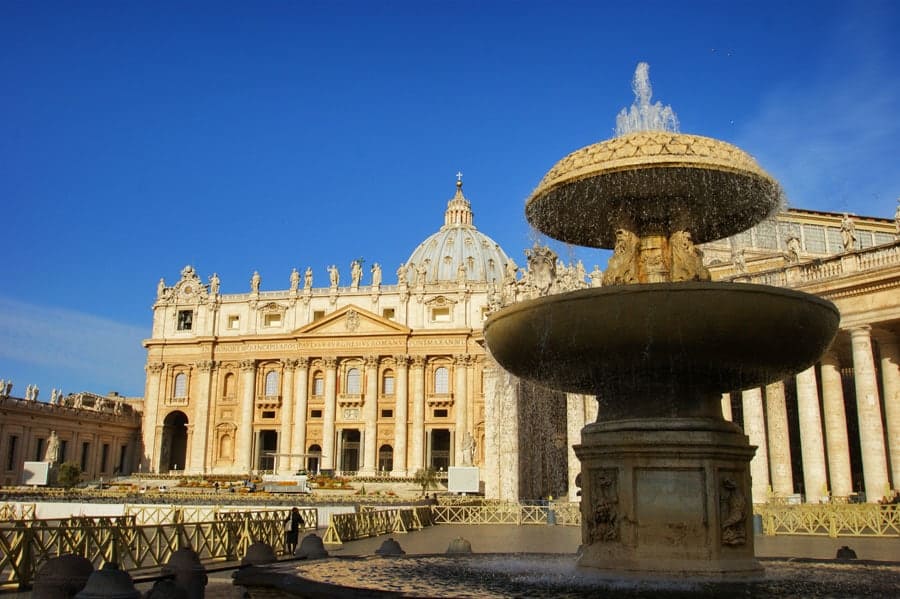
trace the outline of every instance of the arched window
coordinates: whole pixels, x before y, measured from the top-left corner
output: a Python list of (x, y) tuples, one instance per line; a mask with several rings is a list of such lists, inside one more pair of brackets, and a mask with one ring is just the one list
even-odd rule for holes
[(361, 376), (359, 368), (351, 368), (347, 371), (346, 390), (346, 394), (361, 394)]
[(434, 374), (434, 390), (435, 394), (449, 394), (449, 370), (445, 367), (442, 366), (435, 369)]
[(225, 375), (224, 384), (224, 397), (233, 398), (235, 395), (235, 376), (232, 372)]
[(378, 470), (382, 472), (390, 472), (393, 468), (393, 450), (391, 445), (386, 444), (379, 447), (378, 460)]
[(187, 397), (187, 377), (185, 373), (178, 373), (175, 378), (174, 383), (174, 392), (173, 397), (178, 398), (183, 398)]
[(313, 377), (313, 382), (312, 395), (316, 397), (320, 397), (324, 395), (324, 379), (322, 373), (318, 370)]
[(265, 383), (265, 391), (264, 395), (268, 397), (274, 396), (278, 395), (278, 373), (274, 371), (271, 371), (266, 374)]
[(383, 373), (382, 386), (382, 394), (386, 396), (391, 396), (395, 394), (394, 387), (395, 380), (393, 371), (387, 370)]
[(310, 446), (309, 445), (307, 460), (307, 471), (311, 473), (318, 473), (320, 465), (321, 449), (319, 445), (315, 444)]

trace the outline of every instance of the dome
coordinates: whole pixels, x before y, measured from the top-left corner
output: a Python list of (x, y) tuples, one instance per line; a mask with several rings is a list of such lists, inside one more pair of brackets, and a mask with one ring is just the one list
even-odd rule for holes
[(503, 279), (506, 266), (510, 260), (500, 246), (489, 237), (476, 229), (473, 223), (473, 215), (469, 201), (463, 196), (461, 180), (457, 180), (455, 196), (448, 202), (444, 224), (439, 231), (425, 239), (412, 253), (405, 265), (407, 284), (416, 285), (421, 270), (424, 274), (426, 284), (457, 281), (460, 274), (460, 265), (465, 266), (466, 280), (470, 282), (488, 282), (495, 281), (499, 284)]

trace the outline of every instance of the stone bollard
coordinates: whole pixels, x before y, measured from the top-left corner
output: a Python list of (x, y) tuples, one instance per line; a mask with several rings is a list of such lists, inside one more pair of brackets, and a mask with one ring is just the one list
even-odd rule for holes
[(262, 565), (272, 563), (277, 561), (277, 557), (273, 549), (268, 544), (261, 542), (255, 542), (248, 547), (244, 557), (241, 559), (241, 566)]
[(467, 540), (461, 537), (458, 537), (451, 541), (446, 552), (448, 554), (468, 554), (472, 553), (471, 543)]
[(135, 588), (133, 580), (128, 573), (120, 569), (117, 564), (107, 563), (99, 570), (92, 572), (83, 590), (75, 595), (75, 599), (140, 599), (141, 595)]
[(184, 590), (188, 599), (203, 599), (205, 595), (205, 590), (208, 580), (205, 567), (201, 563), (198, 555), (193, 549), (183, 548), (174, 552), (166, 564), (161, 569), (163, 575), (173, 579), (177, 587)]
[(91, 562), (82, 556), (68, 554), (52, 558), (43, 564), (36, 574), (31, 596), (35, 599), (70, 599), (84, 588), (93, 571), (93, 566)]
[(320, 537), (313, 532), (304, 537), (295, 553), (295, 557), (309, 559), (307, 560), (326, 558), (329, 556)]
[(397, 541), (392, 538), (387, 538), (375, 552), (376, 554), (384, 557), (389, 556), (397, 556), (404, 555), (405, 552)]
[(850, 560), (857, 559), (857, 555), (855, 551), (848, 546), (845, 545), (840, 547), (837, 552), (836, 559), (843, 560)]

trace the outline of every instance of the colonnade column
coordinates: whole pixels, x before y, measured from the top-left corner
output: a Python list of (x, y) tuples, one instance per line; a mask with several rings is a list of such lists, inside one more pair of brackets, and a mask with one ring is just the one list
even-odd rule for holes
[(140, 463), (144, 465), (149, 472), (158, 472), (159, 464), (159, 453), (156, 447), (158, 441), (157, 430), (158, 407), (162, 402), (160, 396), (160, 384), (161, 374), (164, 368), (163, 363), (151, 363), (144, 366), (147, 373), (146, 399), (145, 403), (146, 409), (142, 423), (143, 453)]
[(771, 466), (772, 490), (775, 496), (786, 497), (794, 494), (792, 466), (784, 383), (777, 381), (766, 386), (765, 391), (768, 439)]
[(455, 457), (454, 464), (458, 466), (463, 465), (467, 466), (471, 465), (471, 456), (466, 453), (469, 442), (467, 388), (467, 373), (468, 355), (455, 355), (454, 360), (455, 369), (454, 396), (455, 426)]
[(423, 446), (425, 433), (424, 427), (425, 413), (424, 372), (425, 360), (424, 356), (414, 356), (412, 367), (412, 382), (413, 406), (410, 466), (409, 470), (414, 473), (424, 467), (424, 450)]
[(378, 381), (378, 356), (366, 356), (365, 361), (365, 369), (366, 383), (363, 410), (364, 427), (363, 450), (363, 468), (360, 474), (364, 476), (371, 476), (375, 474), (377, 466), (377, 403)]
[(335, 427), (336, 405), (336, 378), (337, 358), (324, 358), (325, 370), (325, 404), (322, 434), (322, 469), (333, 470), (335, 462)]
[(241, 401), (241, 418), (237, 441), (235, 445), (239, 453), (236, 466), (237, 472), (242, 474), (249, 473), (251, 469), (253, 446), (253, 438), (252, 438), (255, 395), (256, 369), (256, 360), (244, 360), (239, 363), (241, 371), (241, 386), (242, 390)]
[(822, 398), (826, 448), (829, 469), (831, 493), (833, 498), (848, 498), (852, 493), (852, 477), (850, 463), (850, 455), (842, 380), (838, 361), (836, 355), (829, 351), (822, 358), (821, 369)]
[(882, 388), (884, 393), (884, 404), (886, 428), (891, 469), (891, 479), (894, 489), (900, 488), (900, 350), (897, 338), (889, 333), (883, 332), (876, 335), (880, 351), (881, 361)]
[[(295, 405), (293, 420), (292, 439), (291, 444), (293, 453), (305, 454), (307, 450), (306, 445), (306, 430), (308, 395), (308, 382), (309, 362), (308, 358), (304, 357), (296, 360), (297, 367), (294, 378), (294, 390), (293, 394)], [(307, 464), (305, 457), (290, 457), (291, 467), (294, 472), (306, 468)]]
[(860, 440), (866, 501), (871, 503), (878, 502), (889, 490), (880, 403), (874, 365), (869, 325), (851, 329), (851, 338)]
[(282, 387), (283, 395), (281, 406), (281, 420), (278, 441), (279, 448), (276, 462), (278, 467), (277, 472), (281, 474), (290, 474), (294, 472), (291, 455), (294, 451), (292, 444), (292, 434), (294, 401), (293, 397), (294, 391), (294, 377), (297, 364), (297, 360), (290, 358), (283, 361), (284, 378)]
[(200, 475), (206, 471), (207, 457), (207, 444), (210, 415), (210, 394), (212, 383), (212, 372), (216, 365), (213, 360), (205, 360), (195, 364), (200, 373), (197, 390), (198, 395), (194, 411), (195, 422), (191, 444), (191, 455), (190, 468), (186, 467), (186, 471)]
[(408, 355), (395, 355), (394, 360), (396, 371), (395, 379), (396, 383), (395, 394), (394, 431), (393, 466), (391, 475), (401, 477), (407, 476), (407, 447), (408, 389)]
[(796, 374), (796, 381), (798, 412), (801, 447), (801, 455), (803, 467), (805, 500), (808, 503), (819, 503), (828, 497), (828, 490), (822, 429), (815, 366)]
[(724, 420), (731, 422), (733, 421), (733, 416), (731, 402), (731, 398), (730, 393), (722, 393), (721, 398), (721, 403), (722, 413)]
[(755, 454), (750, 463), (752, 482), (752, 503), (762, 503), (766, 502), (769, 483), (768, 458), (762, 393), (759, 387), (742, 391), (742, 399), (744, 431), (749, 439), (749, 443), (757, 447)]

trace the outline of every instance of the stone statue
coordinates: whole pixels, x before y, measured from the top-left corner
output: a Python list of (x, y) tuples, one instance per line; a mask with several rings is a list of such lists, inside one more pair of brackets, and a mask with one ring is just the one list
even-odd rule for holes
[(297, 269), (293, 267), (290, 277), (290, 291), (297, 291), (299, 287), (300, 275)]
[(351, 262), (351, 287), (358, 288), (361, 280), (362, 274), (362, 259), (356, 259)]
[(261, 278), (258, 271), (254, 271), (254, 272), (251, 278), (251, 293), (258, 293), (260, 286)]
[(416, 287), (424, 287), (426, 282), (427, 268), (429, 260), (427, 260), (424, 262), (419, 264), (416, 268)]
[(50, 402), (48, 402), (52, 405), (56, 405), (58, 402), (58, 391), (55, 387), (51, 391)]
[(166, 287), (165, 283), (164, 278), (160, 278), (157, 288), (157, 297), (158, 299), (162, 299), (164, 295)]
[(602, 285), (602, 278), (603, 274), (600, 269), (598, 265), (594, 265), (593, 270), (589, 273), (590, 281), (590, 285), (592, 288), (601, 287)]
[(852, 219), (850, 218), (848, 213), (844, 213), (841, 223), (841, 238), (844, 252), (846, 252), (854, 250), (856, 246), (856, 240), (855, 225)]
[(332, 288), (336, 288), (339, 283), (339, 273), (338, 269), (336, 265), (332, 265), (327, 268), (330, 278), (330, 284)]
[(220, 280), (217, 273), (213, 273), (209, 279), (210, 283), (210, 294), (215, 295), (219, 295), (220, 284)]
[(609, 260), (603, 279), (603, 286), (638, 283), (637, 263), (639, 239), (633, 232), (619, 228), (616, 232), (616, 241), (613, 253)]
[(9, 397), (12, 391), (13, 387), (13, 382), (10, 380), (6, 382), (4, 392), (5, 397)]
[(462, 451), (462, 466), (472, 466), (473, 462), (475, 447), (475, 441), (470, 432), (467, 432), (463, 442)]
[(582, 287), (584, 285), (587, 274), (583, 262), (579, 259), (575, 267), (576, 277), (579, 287)]
[(588, 530), (590, 543), (614, 541), (619, 539), (618, 511), (617, 474), (613, 469), (606, 469), (595, 473), (596, 479), (595, 491)]
[(382, 270), (380, 265), (376, 261), (371, 268), (372, 278), (372, 287), (380, 287), (382, 280)]
[(4, 379), (0, 379), (0, 398), (6, 397), (5, 396), (5, 385), (6, 383)]
[(313, 281), (313, 272), (311, 267), (307, 267), (304, 276), (304, 289), (311, 289)]
[(792, 235), (787, 238), (786, 243), (787, 250), (786, 255), (787, 262), (793, 264), (800, 262), (800, 252), (801, 246), (799, 238), (793, 235)]
[(746, 500), (736, 481), (730, 478), (726, 478), (722, 481), (720, 501), (722, 544), (727, 545), (742, 545), (746, 543), (746, 521), (747, 515)]
[(464, 286), (467, 280), (467, 272), (465, 264), (461, 263), (457, 266), (456, 280), (458, 285)]
[(732, 261), (734, 265), (735, 271), (738, 274), (745, 274), (747, 271), (746, 262), (745, 251), (742, 247), (738, 252), (732, 252)]
[(895, 236), (900, 240), (900, 198), (898, 198), (898, 205), (895, 214), (894, 218), (895, 222)]
[(557, 275), (556, 265), (557, 259), (557, 255), (548, 246), (539, 246), (536, 242), (533, 248), (525, 250), (527, 262), (527, 270), (530, 274), (528, 278), (534, 292), (537, 296), (542, 297), (548, 295), (556, 283)]
[(42, 461), (48, 462), (51, 464), (55, 464), (59, 462), (60, 441), (55, 430), (53, 430), (50, 435), (45, 453)]
[(672, 263), (670, 275), (672, 281), (710, 281), (710, 273), (704, 266), (702, 262), (702, 252), (693, 243), (690, 231), (676, 231), (671, 236), (669, 240), (672, 256)]

